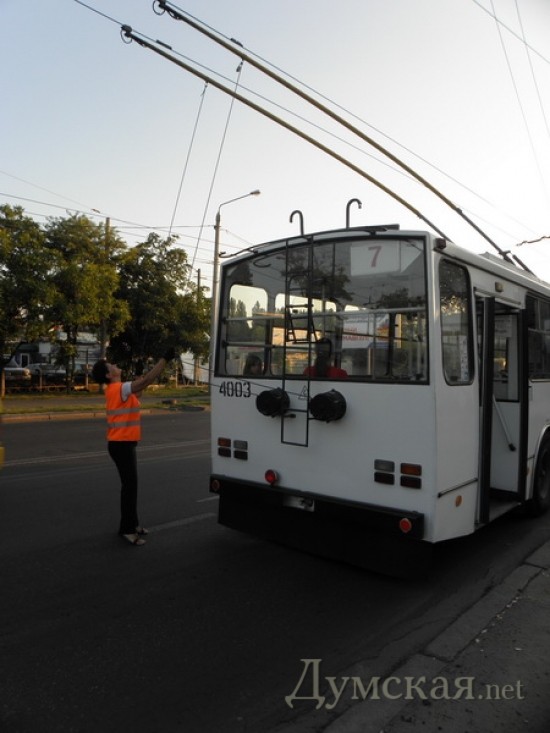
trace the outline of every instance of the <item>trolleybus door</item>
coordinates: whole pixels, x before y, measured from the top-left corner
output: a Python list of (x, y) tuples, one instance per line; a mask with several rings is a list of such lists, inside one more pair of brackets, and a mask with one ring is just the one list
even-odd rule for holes
[(498, 507), (511, 501), (523, 500), (525, 492), (525, 478), (524, 473), (526, 442), (527, 381), (526, 372), (526, 352), (523, 333), (525, 320), (522, 311), (499, 302), (492, 298), (477, 298), (477, 305), (481, 385), (480, 402), (480, 488), (479, 521), (484, 524), (499, 513)]

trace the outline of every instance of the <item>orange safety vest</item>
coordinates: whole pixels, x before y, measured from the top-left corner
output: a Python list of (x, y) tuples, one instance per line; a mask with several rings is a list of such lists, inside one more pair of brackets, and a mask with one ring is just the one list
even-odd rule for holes
[(136, 395), (132, 393), (125, 402), (121, 399), (122, 382), (116, 382), (107, 385), (105, 392), (106, 398), (107, 430), (107, 441), (139, 441), (141, 437), (140, 412), (140, 403)]

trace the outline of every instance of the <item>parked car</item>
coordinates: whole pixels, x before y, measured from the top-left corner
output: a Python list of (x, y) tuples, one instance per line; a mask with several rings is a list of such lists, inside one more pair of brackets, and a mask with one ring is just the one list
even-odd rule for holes
[(23, 386), (30, 385), (32, 376), (31, 371), (27, 368), (14, 365), (12, 366), (4, 366), (3, 368), (5, 379), (6, 387), (15, 386)]

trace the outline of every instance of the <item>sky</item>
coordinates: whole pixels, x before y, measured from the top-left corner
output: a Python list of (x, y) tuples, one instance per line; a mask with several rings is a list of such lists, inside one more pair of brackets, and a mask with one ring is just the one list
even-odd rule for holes
[[(477, 253), (494, 249), (447, 205), (374, 148), (245, 62), (238, 72), (239, 58), (185, 24), (155, 12), (151, 0), (0, 0), (0, 204), (18, 205), (39, 222), (80, 212), (101, 223), (107, 219), (131, 247), (153, 232), (178, 235), (178, 244), (187, 250), (195, 281), (211, 284), (216, 211), (220, 211), (220, 250), (229, 256), (250, 245), (300, 233), (299, 220), (291, 212), (301, 210), (306, 233), (345, 226), (347, 201), (359, 199), (349, 210), (351, 226), (397, 223), (408, 229), (429, 229), (425, 221), (353, 170), (276, 123), (137, 43), (123, 43), (119, 25), (130, 25), (137, 34), (168, 44), (178, 59), (201, 64), (204, 71), (240, 93), (328, 147), (405, 200), (455, 243)], [(173, 4), (293, 78), (425, 179), (478, 225), (502, 249), (518, 255), (539, 277), (550, 281), (550, 8), (548, 0), (327, 0), (182, 0)], [(517, 244), (545, 237), (539, 243)]]

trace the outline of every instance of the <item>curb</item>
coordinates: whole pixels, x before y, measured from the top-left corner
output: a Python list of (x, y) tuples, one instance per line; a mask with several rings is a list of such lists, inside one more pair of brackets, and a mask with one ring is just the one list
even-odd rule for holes
[[(459, 667), (464, 654), (479, 643), (480, 637), (497, 621), (501, 620), (504, 614), (513, 614), (516, 603), (534, 581), (543, 577), (550, 564), (550, 541), (546, 543), (528, 557), (501, 583), (490, 590), (446, 629), (396, 669), (391, 671), (391, 677), (402, 680), (408, 678), (433, 680), (452, 666)], [(415, 731), (415, 716), (406, 714), (408, 710), (415, 711), (407, 699), (378, 699), (375, 705), (367, 699), (350, 708), (325, 728), (325, 733), (371, 733), (383, 731)]]
[(2, 417), (2, 423), (8, 423), (12, 422), (17, 423), (27, 422), (48, 421), (73, 419), (96, 418), (105, 418), (105, 412), (98, 412), (74, 413), (68, 412), (66, 413), (38, 413), (16, 414), (4, 414)]
[[(78, 419), (105, 419), (106, 415), (104, 410), (99, 411), (77, 412), (26, 413), (22, 414), (3, 414), (1, 417), (1, 422), (6, 423), (41, 422)], [(160, 415), (168, 415), (177, 412), (202, 412), (210, 409), (209, 405), (179, 405), (176, 407), (171, 407), (167, 409), (157, 408), (141, 408), (141, 415), (147, 415), (153, 414)]]

